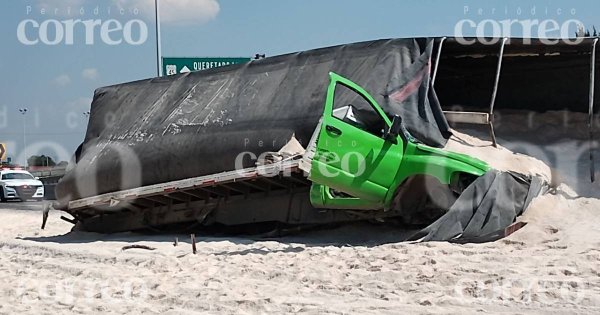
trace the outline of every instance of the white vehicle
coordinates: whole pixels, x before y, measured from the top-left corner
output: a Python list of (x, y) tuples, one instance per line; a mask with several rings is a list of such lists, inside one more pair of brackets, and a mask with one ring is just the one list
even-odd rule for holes
[(19, 200), (24, 201), (32, 199), (40, 201), (44, 199), (44, 188), (43, 183), (28, 172), (24, 170), (6, 169), (0, 169), (0, 201), (4, 202), (8, 200)]

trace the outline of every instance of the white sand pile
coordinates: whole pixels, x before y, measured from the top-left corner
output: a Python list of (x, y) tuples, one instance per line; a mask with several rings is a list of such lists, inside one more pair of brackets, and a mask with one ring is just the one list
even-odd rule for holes
[[(587, 125), (588, 115), (583, 113), (575, 113), (563, 111), (553, 111), (541, 114), (525, 111), (508, 111), (496, 113), (495, 129), (499, 145), (511, 151), (516, 152), (515, 157), (522, 155), (532, 156), (549, 166), (552, 170), (552, 184), (556, 186), (563, 184), (567, 185), (580, 196), (600, 198), (600, 147), (600, 143), (596, 140), (592, 145), (596, 163), (596, 176), (599, 180), (594, 183), (590, 183), (590, 172), (588, 130)], [(464, 132), (468, 134), (467, 138), (481, 146), (484, 151), (491, 149), (489, 131), (487, 127), (479, 127), (460, 125), (456, 139), (462, 139)], [(597, 136), (600, 128), (600, 116), (596, 115), (595, 127)], [(511, 167), (524, 169), (520, 163), (515, 163)], [(488, 161), (494, 162), (493, 154)], [(453, 140), (449, 144), (453, 150)], [(467, 153), (479, 154), (471, 150)], [(458, 147), (458, 151), (466, 149)]]
[[(168, 313), (272, 313), (305, 312), (311, 314), (334, 313), (378, 314), (383, 313), (440, 314), (477, 313), (592, 314), (600, 312), (600, 200), (580, 197), (566, 185), (560, 185), (557, 195), (548, 195), (536, 199), (522, 219), (529, 224), (506, 239), (487, 244), (409, 243), (397, 242), (406, 235), (391, 228), (355, 226), (269, 241), (256, 241), (246, 238), (199, 238), (198, 255), (192, 255), (188, 235), (149, 236), (134, 234), (101, 235), (81, 232), (69, 234), (71, 225), (59, 220), (60, 212), (51, 212), (47, 230), (40, 232), (41, 214), (34, 211), (0, 210), (0, 313)], [(534, 161), (517, 156), (517, 168), (547, 175), (543, 167), (519, 165)], [(123, 252), (121, 247), (133, 244), (152, 246), (155, 250), (132, 249)], [(481, 157), (492, 157), (510, 153), (493, 149)], [(171, 244), (176, 236), (182, 241), (176, 248)], [(502, 164), (492, 160), (492, 166), (502, 169)], [(461, 134), (460, 139), (474, 141)]]
[(489, 163), (492, 168), (503, 171), (512, 171), (528, 175), (541, 176), (546, 182), (550, 182), (552, 178), (550, 167), (538, 159), (534, 157), (527, 155), (512, 152), (501, 145), (496, 148), (491, 145), (489, 140), (484, 140), (461, 132), (453, 129), (453, 134), (445, 148), (447, 150), (465, 154), (478, 158)]

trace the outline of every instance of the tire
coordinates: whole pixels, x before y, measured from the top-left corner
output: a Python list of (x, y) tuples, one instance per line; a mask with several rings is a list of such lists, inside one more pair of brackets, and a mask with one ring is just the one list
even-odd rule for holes
[(417, 175), (408, 179), (396, 190), (391, 210), (397, 212), (402, 218), (405, 224), (419, 225), (430, 224), (447, 212), (456, 200), (457, 196), (448, 185), (441, 184), (437, 178), (426, 175)]
[(444, 210), (449, 210), (451, 206), (455, 203), (458, 197), (448, 185), (442, 185), (437, 181), (431, 180), (428, 184), (427, 192), (429, 197), (430, 202), (432, 207)]
[(7, 199), (5, 198), (4, 191), (2, 187), (0, 187), (0, 202), (7, 202)]

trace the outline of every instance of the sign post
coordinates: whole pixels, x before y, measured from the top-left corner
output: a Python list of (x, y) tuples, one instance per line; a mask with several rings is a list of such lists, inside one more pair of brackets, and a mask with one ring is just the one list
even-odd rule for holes
[(244, 57), (162, 57), (163, 75), (172, 75), (209, 69), (224, 66), (249, 62), (252, 58)]

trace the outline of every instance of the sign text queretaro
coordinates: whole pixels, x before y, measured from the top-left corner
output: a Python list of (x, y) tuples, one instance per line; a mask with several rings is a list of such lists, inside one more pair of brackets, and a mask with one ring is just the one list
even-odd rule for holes
[(162, 57), (163, 65), (163, 75), (173, 75), (177, 74), (203, 70), (219, 67), (249, 62), (252, 58), (238, 57)]

